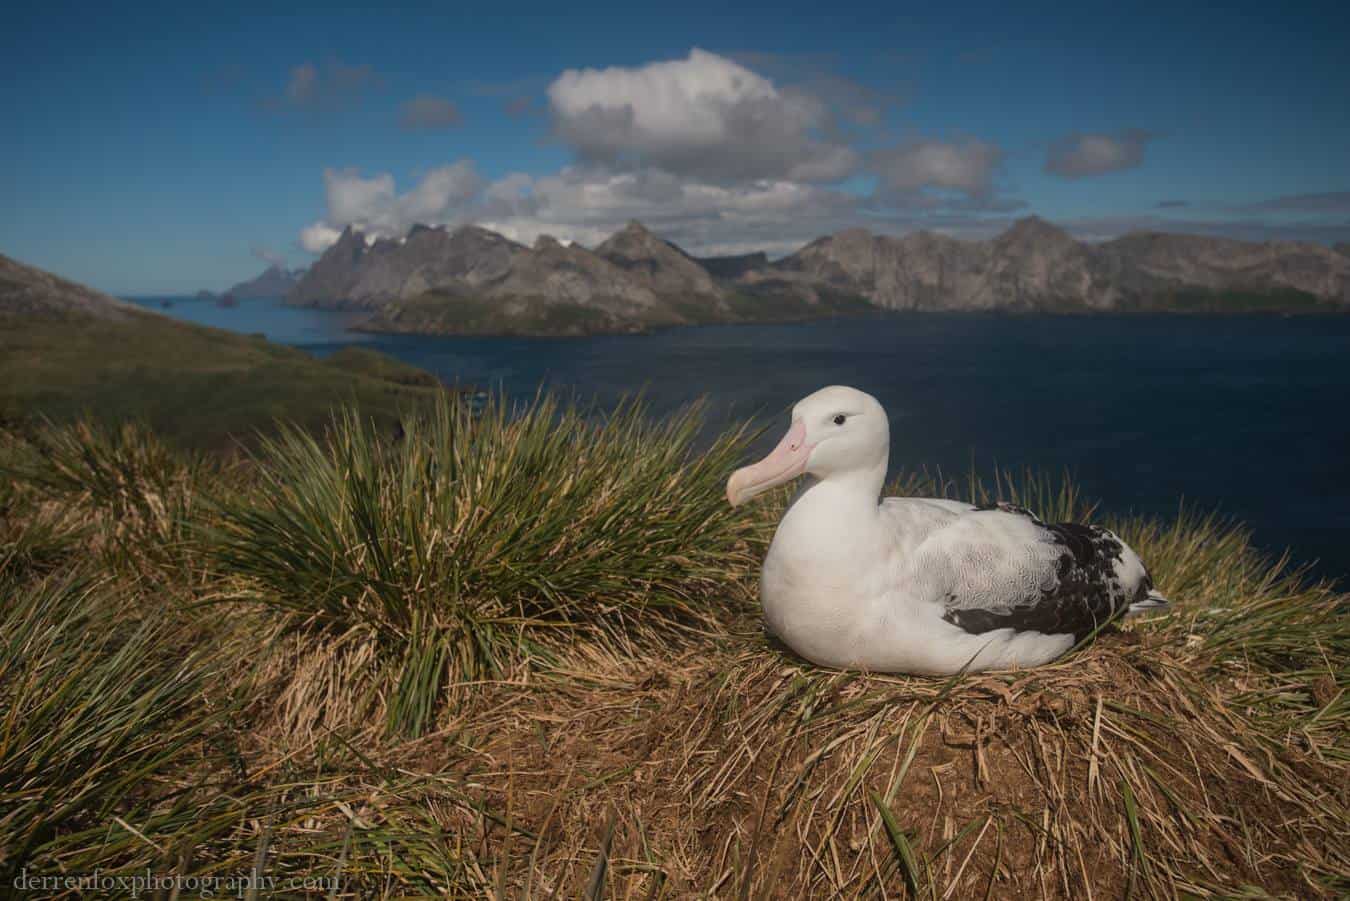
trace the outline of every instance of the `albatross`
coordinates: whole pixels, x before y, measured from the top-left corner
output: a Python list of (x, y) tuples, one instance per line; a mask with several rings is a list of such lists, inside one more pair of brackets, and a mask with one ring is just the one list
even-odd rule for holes
[(808, 661), (832, 668), (934, 675), (1041, 665), (1055, 659), (1117, 617), (1167, 606), (1138, 555), (1113, 533), (1099, 526), (1044, 522), (1026, 509), (1008, 504), (976, 505), (945, 499), (881, 498), (889, 456), (889, 423), (884, 409), (873, 396), (849, 387), (831, 385), (796, 403), (786, 435), (765, 458), (730, 475), (726, 495), (733, 507), (794, 478), (806, 477), (776, 530), (762, 568), (760, 594), (767, 630)]

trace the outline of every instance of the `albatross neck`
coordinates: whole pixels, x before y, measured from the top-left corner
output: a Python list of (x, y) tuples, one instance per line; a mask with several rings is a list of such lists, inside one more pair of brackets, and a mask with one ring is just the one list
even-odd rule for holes
[(807, 483), (794, 502), (793, 507), (811, 511), (812, 516), (826, 516), (831, 520), (856, 526), (876, 516), (885, 479), (886, 465), (884, 460), (871, 467), (830, 474), (823, 478), (809, 475)]

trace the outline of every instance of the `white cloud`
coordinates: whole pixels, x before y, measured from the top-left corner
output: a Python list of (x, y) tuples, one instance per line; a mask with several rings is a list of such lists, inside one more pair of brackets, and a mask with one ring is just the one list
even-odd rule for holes
[[(486, 183), (467, 159), (428, 173), (402, 194), (392, 173), (365, 175), (353, 170), (325, 170), (327, 215), (304, 231), (300, 243), (317, 253), (350, 224), (372, 238), (403, 236), (412, 225), (480, 224), (527, 244), (544, 234), (592, 247), (633, 218), (696, 253), (731, 253), (753, 248), (785, 252), (820, 234), (862, 224), (887, 232), (919, 226), (987, 232), (991, 213), (1007, 212), (1021, 203), (997, 196), (993, 181), (1003, 156), (995, 145), (979, 141), (918, 141), (870, 154), (867, 167), (847, 136), (879, 119), (894, 101), (842, 79), (782, 75), (778, 82), (723, 56), (695, 49), (686, 58), (627, 68), (566, 70), (549, 84), (547, 95), (554, 133), (576, 153), (573, 163), (549, 174), (515, 172)], [(865, 171), (875, 176), (879, 189), (866, 198), (845, 179)]]
[[(341, 170), (327, 169), (324, 173), (328, 214), (324, 221), (309, 227), (312, 231), (308, 240), (302, 235), (301, 243), (308, 248), (322, 243), (330, 233), (350, 225), (372, 237), (401, 237), (414, 224), (438, 224), (453, 220), (480, 191), (484, 183), (470, 160), (460, 161), (428, 171), (413, 188), (404, 194), (397, 194), (393, 174), (383, 173), (368, 178), (351, 169)], [(328, 232), (318, 229), (319, 225), (327, 226)]]
[(429, 171), (412, 191), (398, 198), (396, 206), (398, 217), (404, 222), (403, 230), (415, 223), (442, 220), (474, 198), (485, 184), (471, 161), (461, 160), (456, 163)]
[(413, 224), (480, 224), (527, 244), (543, 234), (592, 247), (634, 218), (695, 250), (746, 240), (751, 233), (792, 243), (853, 222), (861, 201), (857, 196), (822, 186), (784, 180), (765, 179), (730, 185), (677, 176), (660, 171), (614, 172), (595, 167), (573, 166), (540, 178), (517, 172), (485, 184), (466, 160), (428, 173), (409, 191), (399, 194), (392, 174), (382, 173), (367, 177), (350, 170), (326, 170), (327, 217), (303, 229), (299, 241), (305, 249), (318, 254), (336, 241), (342, 229), (350, 224), (369, 238), (402, 236)]
[(534, 181), (533, 177), (525, 173), (512, 173), (488, 185), (484, 191), (484, 198), (489, 205), (498, 204), (514, 205), (528, 202)]
[(638, 219), (675, 240), (688, 242), (691, 248), (724, 243), (751, 228), (772, 229), (801, 234), (803, 229), (818, 228), (821, 220), (857, 211), (858, 198), (830, 188), (781, 180), (765, 180), (729, 185), (678, 177), (664, 172), (616, 173), (585, 167), (570, 167), (555, 175), (533, 178), (512, 175), (485, 191), (485, 218), (510, 227), (523, 241), (544, 233), (590, 245), (602, 240), (630, 219)]
[(549, 87), (547, 93), (556, 132), (584, 160), (625, 168), (655, 167), (671, 173), (715, 180), (770, 178), (828, 182), (842, 179), (856, 170), (860, 158), (852, 148), (819, 136), (830, 120), (825, 104), (805, 92), (779, 89), (771, 81), (732, 60), (695, 48), (686, 59), (651, 63), (642, 67), (566, 70)]
[(1046, 172), (1069, 178), (1099, 175), (1136, 167), (1142, 163), (1145, 146), (1154, 136), (1140, 129), (1129, 129), (1116, 134), (1086, 133), (1071, 134), (1056, 141), (1050, 146), (1045, 165)]
[(392, 208), (395, 196), (395, 182), (392, 174), (384, 173), (368, 179), (361, 176), (354, 169), (341, 170), (325, 169), (324, 176), (328, 214), (328, 221), (340, 226), (356, 224), (365, 229), (376, 229), (380, 227), (380, 219), (387, 216)]
[(329, 217), (304, 229), (300, 244), (315, 254), (332, 245), (345, 225), (353, 225), (369, 238), (402, 236), (414, 224), (443, 225), (478, 224), (527, 245), (543, 234), (593, 247), (634, 218), (693, 253), (716, 254), (759, 250), (784, 254), (823, 234), (858, 225), (893, 234), (924, 226), (957, 235), (985, 236), (1007, 221), (985, 215), (1004, 209), (992, 203), (968, 210), (913, 205), (896, 208), (837, 188), (782, 179), (762, 179), (730, 184), (673, 175), (659, 170), (617, 172), (594, 166), (571, 166), (541, 177), (516, 172), (486, 184), (474, 178), (452, 178), (448, 172), (427, 175), (409, 192), (398, 194), (393, 176), (385, 172), (368, 178), (349, 171), (327, 171)]
[(987, 198), (992, 192), (993, 176), (1004, 155), (996, 145), (980, 141), (946, 142), (938, 140), (921, 140), (872, 153), (869, 162), (885, 192), (892, 197), (904, 199), (913, 205), (939, 206), (939, 200), (921, 195), (925, 189), (936, 188), (959, 192), (969, 199)]
[(319, 254), (325, 251), (339, 239), (341, 231), (323, 222), (317, 222), (303, 228), (300, 233), (299, 242), (302, 248), (311, 253)]

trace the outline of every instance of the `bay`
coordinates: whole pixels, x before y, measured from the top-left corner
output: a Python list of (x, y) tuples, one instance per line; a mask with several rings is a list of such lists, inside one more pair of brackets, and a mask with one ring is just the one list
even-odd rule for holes
[(706, 395), (714, 425), (753, 415), (772, 423), (766, 443), (777, 439), (794, 401), (827, 384), (849, 384), (878, 396), (891, 418), (891, 468), (938, 469), (951, 476), (1027, 467), (1052, 474), (1067, 473), (1107, 510), (1170, 518), (1184, 507), (1236, 517), (1253, 529), (1258, 544), (1273, 553), (1289, 548), (1296, 563), (1312, 565), (1317, 574), (1344, 579), (1350, 572), (1350, 316), (1268, 316), (907, 314), (793, 324), (689, 327), (646, 335), (556, 339), (371, 335), (347, 331), (357, 316), (287, 307), (278, 300), (249, 300), (232, 309), (193, 299), (142, 299), (144, 306), (192, 321), (266, 336), (322, 356), (357, 342), (433, 372), (447, 382), (498, 388), (515, 397), (529, 397), (543, 384), (604, 406), (640, 389), (658, 416)]

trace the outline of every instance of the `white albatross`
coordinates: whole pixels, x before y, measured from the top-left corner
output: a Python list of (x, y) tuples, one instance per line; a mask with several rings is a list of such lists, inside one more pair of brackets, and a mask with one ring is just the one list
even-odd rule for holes
[(977, 506), (947, 499), (880, 498), (889, 462), (889, 424), (884, 410), (874, 397), (850, 387), (831, 386), (806, 397), (793, 408), (790, 430), (766, 458), (731, 475), (726, 495), (733, 506), (801, 475), (808, 477), (777, 528), (762, 569), (761, 598), (767, 629), (798, 654), (819, 665), (843, 669), (940, 675), (1045, 664), (1114, 618), (1167, 605), (1136, 553), (1110, 531), (1096, 526), (1044, 523), (1028, 511), (1009, 505)]

